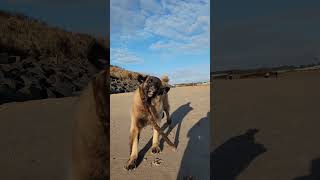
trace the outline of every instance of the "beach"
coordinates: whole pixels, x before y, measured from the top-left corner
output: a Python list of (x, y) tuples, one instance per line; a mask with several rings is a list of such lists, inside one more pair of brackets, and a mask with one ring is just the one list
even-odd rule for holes
[(212, 90), (213, 106), (211, 110), (213, 114), (211, 127), (212, 131), (211, 146), (211, 159), (214, 165), (211, 170), (214, 175), (214, 180), (230, 180), (234, 179), (241, 180), (292, 180), (319, 179), (320, 166), (319, 165), (320, 159), (319, 128), (320, 124), (319, 119), (320, 86), (319, 82), (320, 76), (320, 71), (293, 72), (281, 74), (276, 78), (264, 78), (233, 80), (218, 80), (214, 82), (214, 86)]
[[(159, 146), (164, 150), (158, 155), (151, 154), (152, 136), (152, 130), (151, 126), (145, 127), (142, 131), (140, 136), (138, 165), (136, 169), (132, 171), (125, 170), (124, 167), (129, 157), (129, 148), (130, 108), (133, 97), (133, 93), (116, 94), (111, 96), (111, 148), (110, 152), (111, 166), (111, 179), (121, 180), (122, 179), (154, 179), (158, 180), (163, 179), (171, 180), (176, 179), (180, 179), (186, 177), (193, 177), (193, 179), (209, 179), (209, 155), (209, 129), (210, 95), (210, 90), (209, 86), (190, 86), (184, 87), (171, 88), (168, 94), (171, 107), (172, 121), (172, 129), (168, 137), (177, 145), (177, 152), (172, 151), (162, 139)], [(164, 118), (163, 124), (166, 122)], [(157, 160), (160, 163), (156, 164)], [(164, 130), (167, 132), (168, 128)]]

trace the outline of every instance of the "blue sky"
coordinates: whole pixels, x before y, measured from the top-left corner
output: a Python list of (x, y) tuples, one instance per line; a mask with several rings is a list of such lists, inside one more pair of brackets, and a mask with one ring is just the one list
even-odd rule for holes
[[(111, 53), (113, 57), (111, 63), (132, 70), (160, 75), (167, 73), (174, 79), (178, 81), (192, 81), (208, 77), (209, 69), (209, 1), (195, 0), (157, 0), (111, 0)], [(213, 60), (211, 64), (211, 70), (223, 70), (237, 68), (252, 68), (264, 66), (297, 65), (319, 62), (320, 56), (320, 27), (319, 23), (320, 13), (320, 0), (303, 1), (299, 0), (271, 0), (262, 2), (253, 0), (215, 0), (211, 11), (214, 24), (211, 29), (214, 33), (212, 47)], [(50, 25), (57, 26), (76, 32), (83, 32), (96, 36), (105, 37), (108, 31), (109, 8), (106, 8), (106, 0), (0, 0), (0, 9), (9, 11), (18, 12), (43, 20)]]
[(214, 40), (212, 44), (214, 48), (213, 61), (211, 70), (244, 69), (248, 68), (271, 67), (286, 65), (297, 65), (315, 63), (320, 63), (320, 26), (319, 22), (320, 14), (320, 0), (310, 0), (306, 1), (298, 0), (270, 0), (266, 1), (248, 0), (215, 0), (212, 11), (214, 24), (213, 28), (214, 34)]
[(114, 0), (110, 0), (110, 32), (111, 64), (120, 66), (126, 69), (153, 75), (160, 76), (164, 74), (168, 74), (173, 84), (174, 83), (205, 81), (209, 80), (210, 66), (210, 7), (210, 0)]

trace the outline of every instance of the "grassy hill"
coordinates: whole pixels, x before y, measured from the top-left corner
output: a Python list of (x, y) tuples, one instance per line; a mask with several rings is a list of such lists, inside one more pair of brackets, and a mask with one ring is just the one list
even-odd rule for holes
[(102, 46), (99, 48), (106, 50), (106, 42), (102, 39), (97, 39), (87, 34), (66, 31), (60, 28), (47, 25), (46, 23), (23, 15), (0, 11), (0, 50), (17, 55), (23, 56), (44, 57), (51, 57), (75, 59), (85, 59), (89, 57), (93, 47)]
[(0, 103), (15, 101), (23, 101), (33, 99), (51, 98), (71, 96), (84, 88), (92, 76), (100, 70), (107, 67), (107, 57), (109, 57), (109, 49), (105, 40), (96, 38), (87, 34), (72, 32), (56, 27), (52, 27), (45, 23), (23, 15), (0, 11), (0, 99)]
[(110, 83), (111, 93), (116, 93), (131, 92), (135, 90), (138, 87), (139, 83), (137, 79), (139, 74), (142, 74), (140, 73), (134, 72), (126, 70), (117, 66), (110, 65)]
[[(86, 85), (90, 79), (95, 74), (101, 69), (107, 68), (110, 52), (106, 40), (96, 38), (87, 34), (67, 31), (61, 28), (51, 26), (39, 20), (19, 14), (2, 11), (0, 10), (0, 88), (0, 103), (15, 101), (22, 101), (34, 99), (53, 98), (71, 96), (79, 93)], [(133, 92), (139, 84), (137, 80), (139, 73), (126, 70), (117, 66), (110, 65), (110, 73), (111, 83), (110, 85), (111, 93)]]

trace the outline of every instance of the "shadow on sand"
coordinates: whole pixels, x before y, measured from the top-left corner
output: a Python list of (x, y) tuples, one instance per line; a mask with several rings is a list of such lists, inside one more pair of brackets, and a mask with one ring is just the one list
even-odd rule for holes
[(260, 131), (257, 129), (250, 129), (243, 134), (232, 138), (227, 141), (215, 149), (210, 155), (211, 173), (210, 172), (211, 178), (209, 179), (218, 180), (235, 180), (240, 173), (244, 171), (255, 158), (268, 150), (261, 144), (255, 142), (255, 134)]
[(188, 132), (187, 136), (189, 140), (184, 153), (177, 178), (179, 180), (203, 179), (207, 179), (210, 175), (210, 165), (209, 158), (210, 154), (209, 150), (210, 136), (210, 128), (209, 123), (210, 112), (208, 112), (206, 117), (201, 118)]
[(305, 176), (296, 178), (293, 180), (320, 180), (320, 158), (312, 160), (311, 165), (310, 171), (310, 175)]
[[(178, 126), (176, 132), (174, 143), (176, 147), (178, 147), (177, 146), (179, 142), (178, 142), (180, 131), (182, 121), (187, 114), (194, 109), (190, 106), (190, 102), (187, 103), (181, 106), (172, 113), (171, 116), (172, 123), (169, 128), (167, 123), (164, 124), (161, 128), (164, 132), (167, 128), (169, 129), (165, 132), (167, 135), (177, 126)], [(145, 155), (151, 147), (152, 145), (152, 138), (150, 138), (150, 139), (146, 145), (145, 144), (144, 148), (139, 151), (137, 162), (137, 167), (139, 166), (143, 159)], [(163, 149), (164, 144), (164, 140), (160, 137), (161, 139), (159, 143), (160, 148)]]

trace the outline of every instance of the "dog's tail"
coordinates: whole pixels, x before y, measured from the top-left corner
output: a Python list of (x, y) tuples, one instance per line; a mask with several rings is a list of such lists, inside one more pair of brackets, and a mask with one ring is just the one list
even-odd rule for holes
[(163, 75), (165, 76), (162, 76), (161, 81), (165, 83), (168, 83), (169, 81), (169, 77), (167, 75)]

